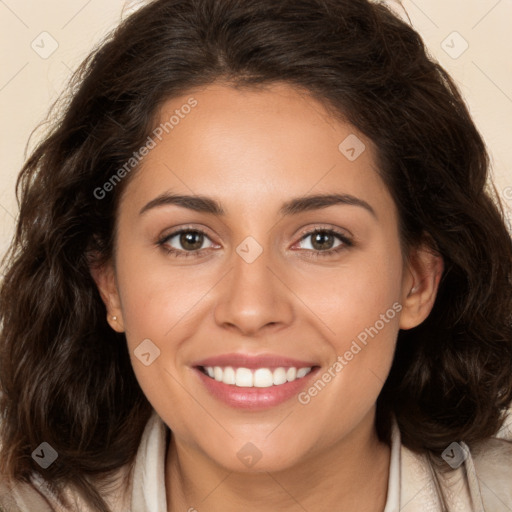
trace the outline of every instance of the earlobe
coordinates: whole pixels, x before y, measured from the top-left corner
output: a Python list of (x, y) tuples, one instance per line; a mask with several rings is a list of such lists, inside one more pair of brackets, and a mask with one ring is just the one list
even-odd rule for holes
[(124, 332), (124, 325), (120, 300), (119, 294), (117, 286), (114, 267), (111, 263), (100, 265), (91, 265), (90, 268), (91, 275), (96, 284), (100, 295), (105, 305), (107, 312), (107, 320), (112, 329), (118, 332)]
[(425, 244), (411, 250), (403, 282), (402, 293), (402, 304), (403, 308), (400, 320), (400, 329), (410, 329), (415, 327), (422, 323), (429, 315), (434, 305), (443, 271), (444, 265), (441, 255), (436, 252)]

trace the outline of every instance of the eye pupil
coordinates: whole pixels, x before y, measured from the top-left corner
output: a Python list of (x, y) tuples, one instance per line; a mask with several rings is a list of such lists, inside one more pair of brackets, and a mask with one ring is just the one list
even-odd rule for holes
[[(313, 240), (312, 244), (315, 249), (327, 249), (331, 248), (334, 241), (333, 235), (325, 232), (318, 232), (313, 235)], [(332, 243), (326, 243), (326, 241)]]
[(180, 238), (180, 242), (183, 248), (190, 250), (195, 250), (200, 249), (203, 243), (203, 237), (202, 233), (189, 231), (181, 234)]

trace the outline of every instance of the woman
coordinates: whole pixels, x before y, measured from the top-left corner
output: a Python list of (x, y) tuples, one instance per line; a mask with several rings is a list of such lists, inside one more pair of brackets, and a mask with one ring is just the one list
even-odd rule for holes
[(440, 66), (429, 59), (418, 34), (381, 5), (355, 0), (156, 0), (132, 15), (80, 68), (71, 97), (52, 133), (31, 155), (19, 177), (20, 217), (0, 295), (3, 508), (7, 510), (193, 511), (342, 510), (360, 511), (505, 510), (512, 507), (512, 443), (495, 437), (512, 399), (511, 244), (502, 214), (486, 187), (488, 160), (485, 147), (452, 80)]

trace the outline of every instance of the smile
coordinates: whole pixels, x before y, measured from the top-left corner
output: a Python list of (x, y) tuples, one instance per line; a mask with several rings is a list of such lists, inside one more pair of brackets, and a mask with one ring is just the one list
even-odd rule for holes
[(214, 380), (231, 386), (249, 388), (267, 388), (273, 386), (279, 386), (302, 378), (311, 372), (312, 367), (300, 367), (302, 368), (291, 367), (287, 368), (279, 367), (273, 370), (269, 368), (263, 368), (251, 369), (242, 367), (236, 368), (229, 366), (225, 367), (215, 366), (207, 366), (201, 368), (204, 373)]

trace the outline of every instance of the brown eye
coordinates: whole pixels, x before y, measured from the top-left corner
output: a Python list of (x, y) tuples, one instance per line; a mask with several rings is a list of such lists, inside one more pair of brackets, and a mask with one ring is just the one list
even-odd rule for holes
[(334, 245), (335, 241), (335, 236), (328, 232), (324, 231), (320, 231), (308, 236), (310, 236), (312, 241), (312, 245), (314, 249), (321, 250), (327, 250), (331, 249)]
[(332, 229), (322, 229), (318, 228), (303, 235), (299, 243), (299, 248), (302, 250), (306, 250), (305, 255), (312, 258), (334, 256), (342, 251), (355, 246), (352, 240), (344, 234)]
[(304, 235), (301, 240), (301, 244), (306, 244), (301, 248), (317, 251), (329, 251), (341, 245), (348, 245), (349, 241), (342, 235), (334, 231), (326, 229), (323, 230), (317, 229)]
[[(182, 229), (166, 236), (158, 241), (158, 245), (162, 247), (166, 252), (174, 254), (176, 256), (189, 256), (198, 255), (207, 249), (213, 248), (214, 245), (206, 234), (199, 230), (186, 229)], [(210, 246), (203, 247), (206, 240), (210, 242)]]
[(185, 232), (180, 234), (179, 240), (182, 247), (186, 250), (199, 250), (204, 242), (204, 235), (201, 233), (193, 231)]

